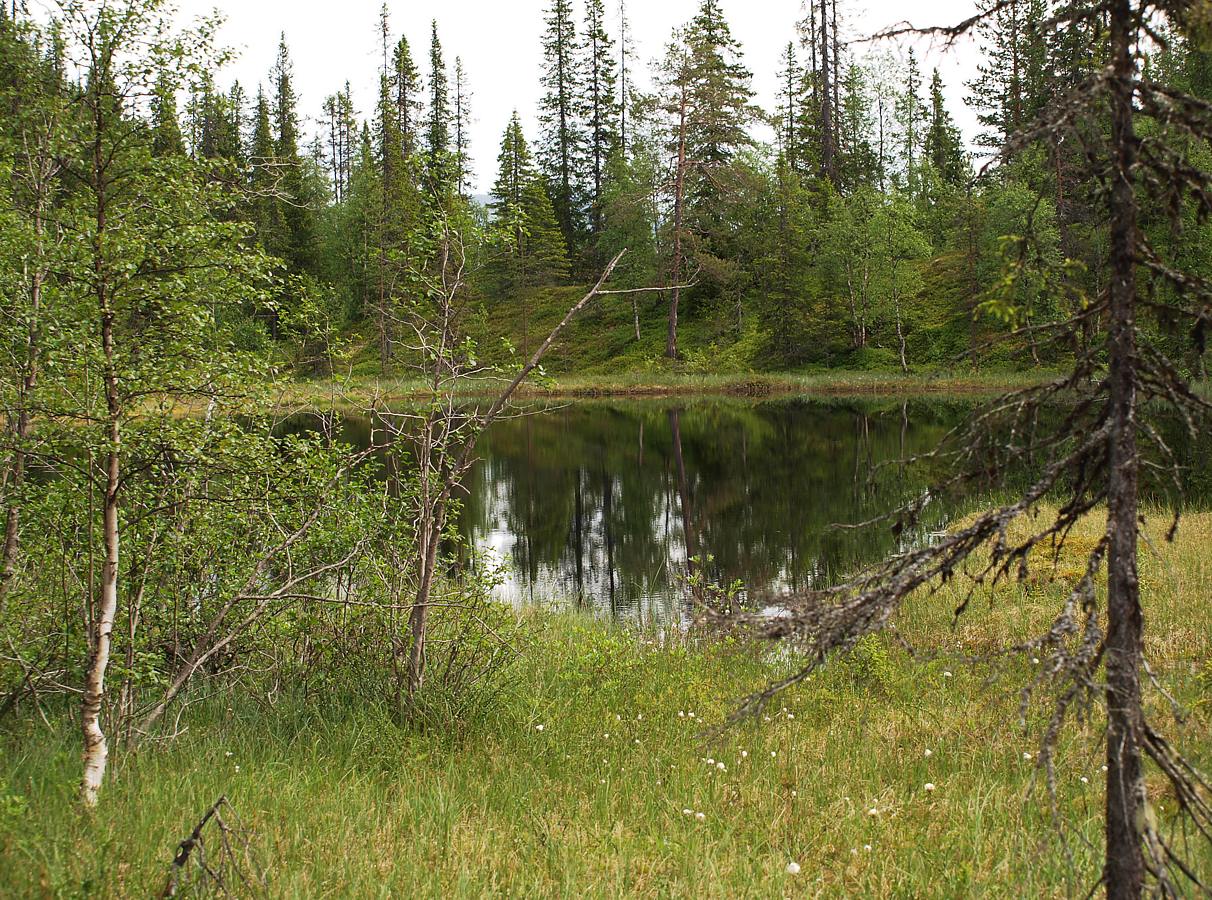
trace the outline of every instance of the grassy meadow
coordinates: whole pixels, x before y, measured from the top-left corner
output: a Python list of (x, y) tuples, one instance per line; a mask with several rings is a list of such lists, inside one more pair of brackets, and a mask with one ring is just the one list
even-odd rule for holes
[[(266, 877), (265, 895), (280, 897), (840, 897), (1081, 897), (1093, 885), (1101, 864), (1100, 722), (1069, 725), (1057, 764), (1058, 809), (1066, 824), (1070, 860), (1052, 824), (1049, 798), (1035, 759), (1050, 700), (1042, 693), (1029, 705), (1025, 731), (1019, 719), (1019, 691), (1043, 666), (1020, 654), (970, 661), (1047, 626), (1099, 525), (1093, 520), (1054, 569), (1042, 564), (1029, 582), (982, 594), (954, 629), (951, 622), (957, 587), (920, 599), (899, 616), (897, 631), (920, 651), (912, 658), (890, 636), (871, 637), (772, 706), (768, 718), (710, 734), (741, 696), (788, 669), (788, 657), (766, 648), (696, 635), (627, 632), (603, 622), (551, 613), (526, 612), (530, 642), (494, 705), (448, 729), (399, 728), (383, 710), (330, 699), (242, 693), (210, 696), (185, 710), (176, 739), (149, 744), (135, 756), (119, 754), (96, 815), (82, 814), (73, 802), (80, 760), (70, 712), (9, 720), (0, 736), (0, 894), (16, 897), (148, 897), (163, 889), (174, 849), (217, 796), (227, 794)], [(1212, 767), (1212, 553), (1212, 513), (1190, 516), (1174, 544), (1165, 544), (1159, 515), (1141, 562), (1153, 669), (1190, 713), (1182, 727), (1165, 720), (1166, 730), (1206, 768)], [(1174, 814), (1173, 797), (1151, 776), (1151, 801), (1163, 822)], [(1161, 721), (1167, 704), (1154, 692), (1149, 706)]]

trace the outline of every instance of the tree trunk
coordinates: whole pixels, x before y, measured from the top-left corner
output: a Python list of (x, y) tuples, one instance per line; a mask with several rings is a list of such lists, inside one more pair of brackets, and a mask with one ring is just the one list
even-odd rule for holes
[[(25, 366), (18, 396), (18, 409), (11, 429), (14, 443), (14, 448), (5, 480), (8, 493), (11, 498), (6, 511), (2, 555), (0, 563), (0, 611), (16, 570), (19, 548), (20, 520), (20, 499), (18, 495), (24, 484), (26, 471), (26, 456), (25, 445), (31, 430), (30, 402), (37, 385), (39, 353), (38, 322), (43, 278), (42, 269), (35, 269), (30, 278), (31, 319), (27, 331), (27, 342)], [(40, 246), (42, 231), (40, 210), (35, 222), (35, 230)]]
[[(102, 342), (107, 364), (105, 380), (108, 415), (108, 448), (105, 457), (106, 486), (103, 507), (103, 539), (105, 554), (100, 587), (100, 606), (93, 629), (83, 694), (81, 720), (84, 768), (81, 797), (86, 806), (95, 806), (107, 767), (108, 743), (99, 721), (105, 697), (105, 678), (112, 647), (112, 637), (118, 601), (119, 553), (120, 546), (119, 503), (121, 431), (119, 421), (118, 381), (114, 369), (113, 313), (103, 306), (102, 325)], [(105, 300), (103, 288), (99, 292)]]
[(821, 73), (821, 145), (822, 165), (825, 176), (837, 187), (838, 175), (835, 162), (831, 74), (830, 69), (829, 48), (828, 11), (827, 0), (820, 0), (821, 19), (820, 23), (821, 33), (820, 51)]
[(1137, 210), (1133, 180), (1137, 151), (1133, 117), (1133, 86), (1132, 26), (1129, 0), (1116, 0), (1111, 10), (1111, 48), (1113, 56), (1112, 122), (1113, 180), (1110, 197), (1111, 255), (1110, 317), (1108, 343), (1110, 378), (1111, 430), (1109, 437), (1108, 536), (1108, 630), (1106, 656), (1108, 691), (1105, 884), (1109, 900), (1141, 897), (1145, 872), (1138, 818), (1143, 814), (1144, 790), (1139, 743), (1142, 718), (1140, 678), (1143, 627), (1137, 568), (1138, 483), (1139, 460), (1136, 433), (1136, 378), (1137, 354), (1135, 330)]
[(684, 194), (686, 159), (686, 136), (687, 88), (684, 80), (681, 89), (679, 108), (678, 158), (675, 182), (673, 252), (672, 278), (673, 284), (669, 312), (666, 356), (670, 359), (676, 359), (678, 355), (677, 339), (678, 313), (680, 301), (680, 287), (682, 264), (682, 233), (684, 210)]
[(110, 274), (105, 260), (109, 177), (103, 142), (108, 123), (103, 98), (99, 95), (104, 78), (96, 75), (91, 98), (94, 131), (91, 166), (91, 186), (95, 199), (95, 233), (92, 246), (93, 290), (96, 298), (104, 365), (104, 385), (106, 408), (105, 490), (102, 520), (105, 555), (100, 588), (100, 606), (90, 633), (89, 657), (85, 673), (81, 710), (84, 767), (81, 788), (81, 800), (87, 807), (95, 806), (106, 771), (108, 746), (100, 721), (105, 695), (105, 678), (112, 646), (112, 635), (118, 600), (120, 532), (119, 527), (119, 493), (121, 470), (121, 405), (115, 357), (115, 317), (109, 285)]

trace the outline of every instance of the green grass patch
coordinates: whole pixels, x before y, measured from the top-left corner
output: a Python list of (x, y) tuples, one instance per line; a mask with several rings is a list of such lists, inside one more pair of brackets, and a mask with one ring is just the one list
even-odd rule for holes
[[(83, 814), (73, 805), (79, 758), (71, 710), (45, 724), (35, 717), (13, 720), (0, 738), (0, 883), (6, 896), (146, 896), (162, 889), (175, 846), (218, 795), (226, 794), (252, 834), (273, 896), (777, 897), (782, 896), (953, 897), (1053, 897), (1084, 894), (1102, 866), (1099, 721), (1068, 728), (1058, 761), (1059, 805), (1068, 825), (1073, 869), (1052, 827), (1046, 793), (1033, 759), (1049, 703), (1042, 695), (1028, 708), (1026, 732), (1018, 722), (1018, 690), (1039, 670), (1028, 657), (966, 663), (1047, 623), (1078, 568), (1076, 551), (1039, 568), (1029, 582), (982, 595), (955, 629), (951, 624), (955, 587), (915, 603), (897, 620), (900, 633), (925, 652), (915, 660), (888, 637), (870, 637), (773, 706), (769, 717), (709, 736), (741, 696), (787, 670), (788, 659), (768, 648), (670, 633), (626, 631), (586, 619), (529, 612), (530, 645), (496, 704), (448, 730), (397, 727), (385, 710), (343, 702), (340, 697), (241, 692), (209, 697), (185, 711), (180, 737), (117, 755), (98, 813)], [(1175, 738), (1208, 768), (1212, 561), (1207, 554), (1212, 514), (1190, 518), (1172, 546), (1161, 540), (1162, 517), (1142, 561), (1151, 663), (1191, 715)], [(1176, 807), (1160, 780), (1150, 777), (1151, 799), (1164, 821)], [(1092, 521), (1077, 541), (1091, 541), (1099, 523)]]

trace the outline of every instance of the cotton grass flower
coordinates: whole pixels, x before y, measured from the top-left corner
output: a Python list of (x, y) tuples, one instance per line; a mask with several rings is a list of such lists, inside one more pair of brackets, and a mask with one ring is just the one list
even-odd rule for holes
[(1081, 776), (1080, 780), (1082, 784), (1089, 784), (1089, 779), (1085, 776)]
[(927, 747), (924, 751), (924, 755), (927, 759), (928, 758), (932, 756), (932, 750), (928, 748)]
[(744, 759), (748, 757), (748, 752), (744, 750), (742, 750), (740, 754), (741, 758)]
[(538, 732), (543, 732), (545, 727), (544, 724), (539, 724), (535, 726), (535, 730)]
[(879, 815), (878, 807), (873, 807), (868, 810), (868, 817), (875, 817)]
[(927, 782), (924, 786), (924, 790), (927, 792), (932, 792), (935, 790), (936, 786), (932, 783)]
[(948, 670), (943, 672), (943, 677), (945, 678), (949, 678), (953, 677), (953, 675), (951, 671)]
[(695, 819), (700, 822), (705, 821), (706, 817), (705, 813), (701, 812), (695, 812)]
[(690, 816), (694, 815), (693, 814), (693, 810), (692, 810), (688, 808), (684, 808), (682, 811), (683, 815)]
[(1028, 751), (1023, 751), (1023, 759), (1029, 762), (1032, 758), (1032, 754)]
[(786, 866), (786, 873), (793, 876), (797, 875), (802, 871), (800, 866), (797, 862), (793, 861)]
[(724, 772), (726, 771), (726, 767), (725, 763), (721, 761), (716, 763), (716, 767), (719, 771)]

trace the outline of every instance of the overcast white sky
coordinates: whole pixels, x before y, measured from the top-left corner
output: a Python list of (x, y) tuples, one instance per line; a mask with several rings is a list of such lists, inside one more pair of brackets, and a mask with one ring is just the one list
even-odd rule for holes
[[(536, 137), (535, 111), (538, 98), (543, 16), (549, 0), (404, 0), (389, 3), (393, 34), (406, 33), (422, 72), (427, 70), (430, 19), (436, 19), (449, 67), (457, 54), (462, 57), (472, 93), (472, 148), (481, 192), (491, 188), (500, 138), (514, 107), (521, 113), (530, 139)], [(359, 115), (371, 110), (377, 93), (379, 0), (177, 0), (183, 17), (189, 18), (218, 9), (227, 20), (222, 39), (240, 54), (220, 82), (238, 78), (252, 95), (258, 82), (264, 81), (275, 57), (279, 33), (285, 32), (294, 64), (301, 114), (314, 124), (324, 98), (350, 80)], [(721, 0), (721, 5), (744, 52), (759, 102), (767, 109), (774, 107), (779, 56), (788, 41), (796, 38), (795, 24), (803, 15), (803, 0)], [(916, 25), (950, 23), (972, 14), (973, 0), (932, 0), (928, 3), (887, 0), (844, 1), (840, 4), (852, 34), (868, 34), (908, 18)], [(643, 67), (660, 55), (674, 28), (692, 18), (700, 0), (627, 0), (627, 12), (637, 60)], [(974, 64), (972, 47), (963, 45), (944, 56), (922, 42), (925, 72), (938, 64), (946, 82), (952, 111), (970, 139), (975, 119), (962, 107), (963, 81), (971, 77)], [(608, 14), (617, 36), (618, 0), (607, 0)], [(906, 51), (906, 44), (884, 47), (897, 55)], [(579, 21), (582, 2), (575, 0)]]

